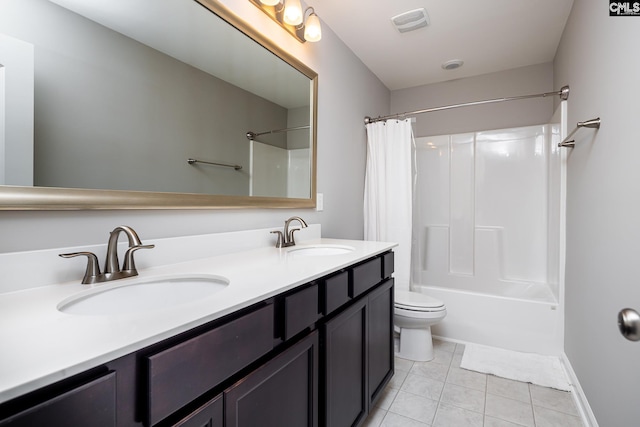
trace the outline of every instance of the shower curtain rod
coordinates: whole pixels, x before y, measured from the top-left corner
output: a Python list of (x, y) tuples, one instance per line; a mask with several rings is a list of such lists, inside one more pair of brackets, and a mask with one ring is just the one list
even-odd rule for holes
[(493, 99), (455, 104), (425, 109), (402, 113), (395, 114), (373, 118), (366, 116), (364, 120), (365, 125), (371, 123), (393, 119), (405, 118), (406, 116), (445, 110), (463, 107), (487, 104), (508, 101), (551, 96), (555, 95), (559, 96), (562, 100), (567, 100), (569, 95), (569, 86), (563, 86), (560, 91), (551, 92), (529, 95)]
[(256, 139), (255, 138), (255, 137), (267, 134), (280, 133), (292, 131), (294, 130), (309, 129), (310, 125), (305, 125), (307, 126), (290, 127), (290, 128), (279, 129), (261, 132), (255, 133), (257, 132), (248, 131), (246, 134), (247, 139), (252, 140)]

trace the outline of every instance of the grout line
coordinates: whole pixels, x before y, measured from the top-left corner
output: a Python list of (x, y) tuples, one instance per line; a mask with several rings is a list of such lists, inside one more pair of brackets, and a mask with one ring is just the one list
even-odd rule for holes
[(489, 379), (488, 376), (486, 381), (485, 388), (484, 403), (483, 410), (483, 427), (484, 425), (486, 420), (487, 414), (487, 409), (488, 391), (488, 387)]
[(536, 427), (537, 424), (536, 419), (534, 408), (533, 399), (533, 394), (531, 388), (532, 384), (530, 383), (528, 384), (529, 398), (530, 404), (533, 417), (534, 427)]

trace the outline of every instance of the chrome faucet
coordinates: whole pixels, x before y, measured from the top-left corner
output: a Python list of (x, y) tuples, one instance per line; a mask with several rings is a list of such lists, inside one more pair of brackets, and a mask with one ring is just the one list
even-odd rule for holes
[[(110, 281), (138, 275), (134, 259), (134, 252), (140, 249), (150, 249), (155, 247), (155, 245), (143, 245), (138, 235), (131, 227), (125, 226), (119, 226), (110, 232), (105, 263), (105, 272), (101, 273), (97, 257), (91, 252), (81, 252), (62, 254), (58, 255), (64, 258), (69, 258), (79, 256), (86, 256), (88, 264), (81, 284), (92, 284)], [(122, 270), (120, 267), (117, 248), (118, 239), (121, 232), (125, 234), (128, 239), (129, 247), (125, 253), (125, 258)]]
[(295, 244), (294, 232), (300, 230), (300, 228), (289, 229), (291, 222), (295, 220), (299, 222), (302, 228), (308, 227), (307, 223), (301, 218), (297, 216), (293, 216), (286, 220), (283, 232), (279, 231), (272, 231), (271, 233), (277, 234), (278, 238), (276, 244), (276, 248), (278, 248), (294, 246)]

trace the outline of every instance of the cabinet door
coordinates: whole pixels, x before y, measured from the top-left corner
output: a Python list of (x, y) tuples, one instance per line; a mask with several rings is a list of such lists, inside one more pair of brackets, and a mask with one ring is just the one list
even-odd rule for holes
[(367, 348), (369, 365), (368, 370), (368, 388), (369, 408), (372, 408), (386, 385), (394, 374), (393, 320), (393, 307), (394, 303), (393, 292), (394, 279), (389, 279), (368, 295), (368, 337)]
[(172, 427), (223, 427), (223, 396), (220, 394), (195, 411), (176, 423), (172, 424)]
[(225, 391), (225, 427), (231, 427), (305, 427), (317, 427), (318, 413), (318, 333), (314, 332), (247, 376)]
[(326, 323), (323, 328), (325, 373), (325, 381), (323, 390), (325, 407), (323, 408), (325, 425), (333, 427), (347, 427), (356, 425), (367, 416), (367, 404), (366, 393), (367, 387), (366, 364), (366, 297), (353, 305), (337, 316)]

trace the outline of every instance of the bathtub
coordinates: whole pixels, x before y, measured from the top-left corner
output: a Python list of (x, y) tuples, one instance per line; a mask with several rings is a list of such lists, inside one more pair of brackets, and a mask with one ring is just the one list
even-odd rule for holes
[(496, 283), (491, 286), (484, 286), (482, 292), (423, 285), (414, 285), (413, 289), (443, 301), (447, 309), (447, 315), (443, 321), (431, 328), (433, 336), (452, 341), (474, 343), (517, 351), (560, 356), (562, 352), (563, 323), (562, 310), (549, 288), (544, 284), (534, 284), (523, 286), (519, 284), (503, 283)]

